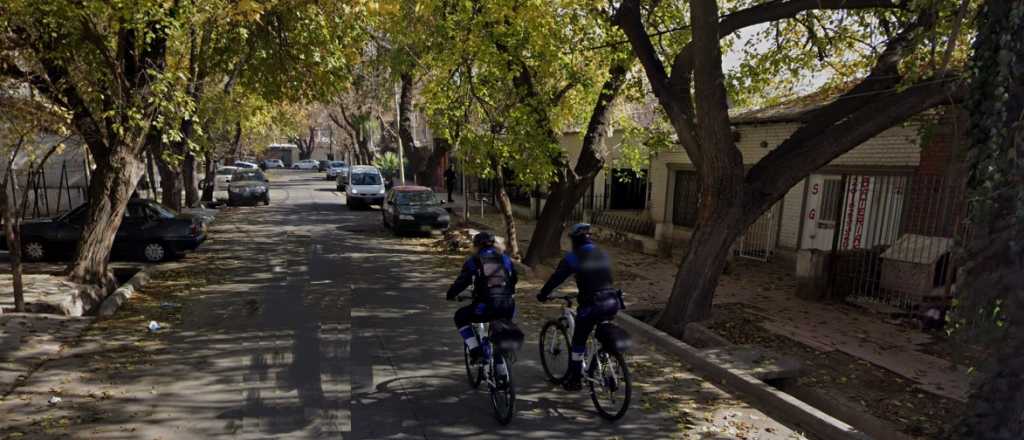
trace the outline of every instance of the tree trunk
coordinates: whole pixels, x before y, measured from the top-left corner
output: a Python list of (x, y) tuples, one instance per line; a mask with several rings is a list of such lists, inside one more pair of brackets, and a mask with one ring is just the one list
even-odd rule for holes
[(725, 269), (731, 247), (742, 232), (742, 228), (737, 224), (738, 218), (735, 210), (711, 219), (697, 228), (691, 238), (682, 264), (676, 275), (671, 295), (656, 324), (657, 327), (673, 335), (681, 336), (687, 323), (700, 321), (709, 317), (712, 307), (713, 295), (720, 276)]
[(16, 197), (12, 195), (17, 193), (13, 184), (14, 180), (13, 170), (8, 170), (7, 177), (10, 183), (1, 186), (0, 203), (0, 211), (2, 211), (4, 228), (12, 273), (12, 283), (15, 312), (21, 313), (25, 312), (23, 280), (23, 268), (21, 254), (20, 227), (20, 217), (17, 208)]
[(518, 235), (512, 208), (512, 204), (506, 190), (504, 174), (503, 170), (499, 167), (497, 171), (495, 180), (497, 192), (498, 205), (506, 226), (506, 249), (509, 256), (515, 259), (519, 259), (520, 253)]
[[(400, 117), (398, 123), (398, 130), (399, 136), (403, 145), (404, 153), (408, 153), (416, 148), (415, 141), (412, 129), (412, 121), (414, 86), (414, 79), (410, 73), (401, 74), (401, 91), (399, 99), (399, 109)], [(409, 158), (409, 153), (404, 155)]]
[(232, 152), (233, 160), (241, 160), (242, 132), (242, 125), (240, 120), (236, 121), (235, 128), (235, 133), (233, 143)]
[(1014, 0), (990, 0), (983, 5), (977, 16), (977, 33), (974, 43), (970, 97), (966, 107), (969, 117), (971, 177), (969, 182), (970, 218), (973, 229), (972, 241), (966, 251), (969, 263), (963, 269), (964, 277), (957, 282), (960, 304), (954, 322), (964, 322), (963, 326), (977, 333), (975, 341), (991, 348), (994, 355), (988, 356), (980, 367), (981, 375), (968, 399), (967, 411), (947, 435), (951, 439), (976, 439), (1007, 440), (1024, 438), (1024, 290), (1024, 196), (1024, 47), (1019, 38), (1006, 37), (1024, 34), (1024, 4)]
[(74, 282), (99, 286), (103, 289), (111, 287), (114, 282), (113, 276), (108, 269), (109, 256), (115, 235), (121, 223), (127, 203), (143, 171), (143, 165), (139, 158), (125, 146), (112, 146), (110, 155), (96, 160), (105, 164), (96, 168), (89, 185), (89, 207), (81, 238), (77, 247), (76, 258), (69, 268), (68, 278)]
[(208, 151), (204, 156), (204, 183), (202, 187), (203, 188), (201, 200), (205, 202), (213, 202), (213, 197), (214, 186), (213, 184), (215, 177), (215, 171), (214, 162), (211, 154)]
[(190, 208), (194, 208), (199, 206), (200, 196), (198, 189), (197, 169), (196, 156), (191, 151), (187, 151), (182, 164), (182, 178), (185, 191), (185, 201), (184, 205)]
[(161, 199), (160, 203), (169, 208), (176, 211), (180, 211), (183, 206), (183, 189), (180, 171), (171, 164), (167, 163), (163, 158), (157, 156), (156, 161), (158, 170), (160, 175)]
[(696, 59), (694, 69), (694, 84), (698, 134), (702, 147), (699, 160), (695, 160), (701, 179), (702, 197), (697, 226), (675, 281), (669, 302), (659, 318), (656, 326), (677, 336), (681, 336), (687, 323), (704, 320), (710, 316), (714, 291), (728, 258), (729, 250), (747, 224), (747, 210), (759, 208), (744, 205), (745, 178), (742, 157), (733, 140), (727, 110), (718, 31), (718, 13), (716, 0), (695, 0), (690, 7), (694, 49), (702, 55)]
[(552, 188), (537, 223), (524, 259), (524, 264), (532, 266), (557, 257), (561, 252), (561, 237), (573, 210), (592, 185), (595, 177), (605, 165), (604, 157), (596, 151), (603, 143), (608, 134), (612, 104), (620, 92), (632, 61), (612, 65), (609, 70), (609, 77), (603, 85), (591, 115), (581, 148), (580, 155), (573, 170), (568, 169), (568, 164), (564, 165), (562, 178)]
[(152, 199), (157, 201), (157, 187), (154, 168), (156, 165), (153, 156), (152, 152), (147, 151), (145, 154), (146, 159), (146, 163), (145, 165), (146, 169), (145, 173), (146, 177), (147, 177)]

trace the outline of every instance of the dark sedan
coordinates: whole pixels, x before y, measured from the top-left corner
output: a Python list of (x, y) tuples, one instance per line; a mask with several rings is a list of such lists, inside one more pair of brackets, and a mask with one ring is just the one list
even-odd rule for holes
[(264, 174), (258, 170), (238, 170), (232, 175), (231, 180), (228, 186), (228, 206), (251, 205), (255, 205), (259, 203), (266, 205), (270, 205), (270, 194), (268, 180)]
[[(178, 214), (151, 200), (134, 199), (128, 202), (123, 219), (115, 237), (112, 251), (116, 254), (136, 256), (151, 262), (158, 262), (197, 248), (206, 239), (206, 227), (201, 218), (187, 214)], [(86, 219), (86, 206), (82, 205), (59, 217), (51, 219), (26, 221), (21, 227), (23, 257), (28, 261), (38, 261), (58, 256), (70, 256), (81, 236)]]
[(442, 203), (429, 188), (418, 186), (398, 186), (391, 189), (386, 195), (382, 210), (383, 223), (397, 233), (423, 232), (428, 233), (448, 228), (450, 221), (449, 213), (442, 207)]

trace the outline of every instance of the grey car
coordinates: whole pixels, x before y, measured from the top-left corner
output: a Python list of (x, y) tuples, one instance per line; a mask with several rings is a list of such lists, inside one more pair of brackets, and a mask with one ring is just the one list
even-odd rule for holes
[(267, 177), (259, 170), (244, 169), (236, 171), (232, 176), (228, 188), (228, 206), (251, 205), (255, 205), (259, 203), (266, 205), (270, 205), (270, 192)]

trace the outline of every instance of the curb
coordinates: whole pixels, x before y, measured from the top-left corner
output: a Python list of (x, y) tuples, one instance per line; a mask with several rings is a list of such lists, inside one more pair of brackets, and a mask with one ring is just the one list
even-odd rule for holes
[(806, 430), (818, 437), (829, 440), (871, 440), (868, 435), (845, 423), (781, 391), (746, 373), (720, 366), (703, 357), (697, 349), (663, 332), (624, 313), (619, 313), (615, 321), (628, 331), (649, 341), (658, 347), (676, 356), (694, 368), (703, 378), (745, 397), (747, 402), (770, 415)]
[(97, 310), (96, 318), (100, 319), (112, 316), (122, 304), (126, 302), (133, 296), (136, 291), (140, 289), (149, 282), (152, 276), (166, 268), (159, 265), (151, 265), (140, 270), (125, 283), (116, 289), (102, 301)]

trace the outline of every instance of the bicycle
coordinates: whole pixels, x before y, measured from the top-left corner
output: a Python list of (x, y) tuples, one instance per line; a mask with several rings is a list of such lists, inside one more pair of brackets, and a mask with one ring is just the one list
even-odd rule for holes
[[(583, 364), (584, 378), (588, 385), (592, 402), (600, 415), (607, 420), (616, 421), (624, 416), (630, 404), (632, 388), (630, 373), (623, 355), (629, 348), (630, 343), (628, 333), (608, 321), (599, 324), (587, 341), (587, 349)], [(543, 369), (549, 380), (555, 383), (562, 383), (568, 372), (571, 350), (571, 336), (575, 328), (576, 313), (573, 309), (574, 294), (548, 298), (554, 300), (564, 300), (566, 304), (560, 317), (547, 321), (542, 327), (539, 342), (540, 357)], [(554, 369), (559, 367), (565, 368), (559, 373)]]
[[(522, 345), (522, 336), (503, 334), (513, 328), (522, 335), (510, 320), (496, 320), (491, 323), (473, 323), (472, 328), (478, 342), (484, 353), (483, 358), (475, 364), (471, 358), (469, 347), (464, 344), (464, 359), (467, 376), (471, 389), (477, 389), (481, 383), (487, 383), (491, 402), (497, 421), (503, 425), (509, 424), (515, 413), (515, 389), (512, 377), (512, 365), (515, 361), (515, 354)], [(460, 302), (471, 298), (458, 297)]]

